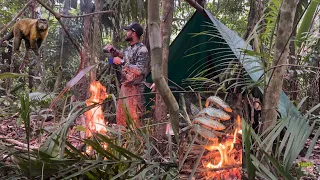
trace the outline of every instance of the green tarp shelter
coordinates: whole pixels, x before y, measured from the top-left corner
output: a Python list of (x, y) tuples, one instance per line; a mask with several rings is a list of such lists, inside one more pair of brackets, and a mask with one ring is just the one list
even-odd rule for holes
[[(219, 71), (219, 64), (222, 70), (227, 63), (226, 62), (234, 60), (239, 60), (242, 64), (245, 70), (253, 81), (258, 81), (263, 74), (263, 71), (260, 64), (260, 60), (253, 56), (243, 54), (243, 49), (252, 50), (251, 46), (247, 44), (242, 38), (238, 36), (236, 32), (232, 31), (219, 21), (209, 12), (206, 9), (204, 12), (207, 16), (197, 11), (193, 15), (175, 39), (170, 46), (170, 50), (168, 66), (168, 78), (180, 86), (184, 86), (183, 81), (187, 78), (192, 77), (204, 68), (213, 67), (210, 71), (217, 73), (223, 73), (223, 71)], [(279, 106), (279, 110), (282, 117), (286, 117), (291, 114), (296, 116), (300, 116), (300, 114), (296, 108), (283, 91), (281, 97), (281, 101)], [(151, 75), (148, 75), (148, 81), (151, 82)], [(260, 88), (261, 96), (263, 92)], [(169, 83), (170, 86), (175, 84)]]

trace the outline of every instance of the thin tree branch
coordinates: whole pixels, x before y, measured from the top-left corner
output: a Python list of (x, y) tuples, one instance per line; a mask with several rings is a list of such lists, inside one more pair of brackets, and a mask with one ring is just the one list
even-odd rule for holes
[[(4, 135), (0, 135), (0, 140), (2, 140), (15, 145), (23, 148), (27, 148), (27, 144), (21, 142), (11, 138), (3, 136)], [(30, 144), (30, 149), (35, 150), (33, 149), (38, 149), (38, 147), (32, 146)]]
[(19, 18), (26, 9), (32, 2), (34, 0), (30, 0), (20, 11), (9, 23), (7, 23), (5, 27), (1, 29), (0, 34), (3, 34), (9, 27), (10, 26), (18, 19), (16, 18)]
[(205, 16), (207, 16), (207, 14), (205, 12), (203, 7), (194, 0), (184, 0), (191, 5), (193, 7), (200, 12)]
[(173, 18), (173, 21), (187, 21), (187, 19), (179, 18)]
[(77, 16), (72, 16), (64, 15), (60, 14), (61, 17), (66, 18), (76, 18), (89, 16), (97, 14), (111, 13), (115, 13), (117, 12), (113, 10), (109, 10), (107, 11), (102, 11), (91, 13), (86, 14)]
[(35, 0), (44, 7), (51, 13), (55, 16), (56, 19), (60, 22), (59, 20), (61, 19), (61, 14), (58, 13), (52, 10), (48, 5), (43, 2), (41, 1), (43, 0)]

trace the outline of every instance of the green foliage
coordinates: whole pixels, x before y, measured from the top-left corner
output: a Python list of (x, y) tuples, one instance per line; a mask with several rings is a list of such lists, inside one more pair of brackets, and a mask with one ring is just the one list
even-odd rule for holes
[(302, 21), (296, 36), (295, 46), (300, 47), (302, 43), (306, 40), (305, 36), (307, 36), (310, 28), (311, 27), (313, 18), (316, 14), (316, 10), (320, 2), (319, 0), (312, 0), (305, 13)]
[(205, 6), (208, 11), (212, 13), (215, 17), (229, 28), (235, 31), (240, 34), (240, 37), (246, 31), (247, 27), (247, 18), (249, 11), (250, 5), (248, 1), (242, 0), (231, 0), (227, 1), (214, 1), (209, 3)]
[[(244, 0), (230, 0), (228, 1), (207, 1), (206, 6), (205, 4), (205, 9), (212, 13), (215, 17), (229, 28), (235, 31), (241, 35), (246, 31), (247, 17), (249, 10), (249, 3)], [(181, 30), (187, 21), (188, 21), (195, 11), (196, 10), (186, 2), (180, 1), (175, 1), (174, 20), (172, 26), (172, 41)]]
[[(247, 159), (247, 169), (248, 173), (253, 171), (255, 169), (250, 166), (250, 161), (252, 161), (257, 171), (257, 176), (262, 178), (267, 177), (271, 179), (277, 179), (280, 177), (287, 179), (294, 179), (291, 173), (300, 171), (294, 166), (293, 167), (294, 162), (298, 157), (303, 148), (306, 141), (310, 134), (313, 132), (316, 121), (313, 122), (311, 126), (309, 124), (312, 119), (302, 119), (295, 117), (287, 117), (278, 121), (276, 127), (268, 130), (268, 132), (264, 132), (260, 135), (256, 134), (253, 130), (249, 130), (250, 134), (247, 133), (242, 135), (245, 137), (245, 143), (251, 146), (245, 146), (245, 152), (251, 149), (251, 160)], [(314, 149), (314, 145), (308, 148), (308, 151), (312, 151)], [(252, 141), (246, 140), (246, 137), (250, 137), (251, 135)], [(246, 128), (250, 125), (245, 125)], [(247, 152), (246, 155), (248, 157)]]
[(25, 74), (20, 74), (14, 73), (4, 72), (6, 73), (1, 73), (0, 75), (0, 79), (13, 78), (20, 77), (29, 76)]
[[(0, 27), (6, 24), (11, 21), (11, 20), (16, 14), (16, 12), (19, 12), (27, 1), (25, 0), (11, 0), (9, 1), (4, 1), (0, 2), (1, 7), (0, 10), (0, 15), (1, 13), (0, 20)], [(1, 27), (0, 30), (2, 29)]]
[[(24, 175), (33, 179), (48, 178), (63, 179), (78, 178), (101, 179), (159, 179), (176, 179), (178, 174), (175, 162), (178, 157), (173, 154), (171, 161), (162, 163), (158, 161), (160, 153), (151, 139), (149, 135), (150, 127), (147, 126), (140, 129), (134, 128), (124, 132), (117, 129), (106, 126), (107, 134), (93, 134), (92, 138), (81, 141), (83, 147), (92, 147), (92, 153), (85, 153), (83, 148), (79, 149), (66, 140), (69, 128), (78, 117), (88, 110), (98, 105), (97, 103), (89, 107), (81, 108), (84, 104), (77, 104), (70, 112), (66, 119), (62, 118), (56, 129), (49, 137), (39, 150), (30, 151), (30, 153), (21, 152), (17, 154), (9, 154), (13, 159), (14, 163), (19, 167), (17, 174), (21, 171)], [(30, 107), (28, 96), (25, 96), (27, 99), (21, 98), (22, 119), (28, 120), (28, 107)], [(128, 113), (128, 123), (132, 125), (133, 121)], [(31, 97), (34, 99), (41, 96), (39, 92), (38, 95), (33, 94)], [(77, 129), (83, 131), (83, 127)], [(11, 178), (14, 175), (7, 175)], [(154, 152), (151, 157), (151, 152)]]
[(250, 147), (252, 143), (251, 134), (252, 129), (251, 126), (246, 123), (246, 121), (242, 121), (242, 128), (243, 144), (244, 150), (245, 148), (244, 154), (245, 158), (244, 163), (245, 168), (247, 171), (249, 180), (250, 179), (255, 179), (256, 175), (256, 169), (251, 159), (251, 147)]
[(21, 107), (20, 108), (20, 115), (22, 120), (23, 120), (25, 128), (26, 134), (27, 145), (28, 157), (29, 167), (28, 171), (29, 173), (29, 177), (31, 177), (31, 168), (30, 151), (30, 130), (31, 132), (30, 123), (30, 112), (29, 97), (30, 96), (26, 95), (20, 98)]
[[(86, 139), (83, 141), (84, 145), (92, 147), (94, 155), (84, 154), (75, 147), (66, 141), (66, 146), (57, 146), (60, 151), (64, 152), (60, 158), (49, 152), (47, 147), (44, 152), (42, 147), (39, 152), (35, 150), (32, 154), (31, 162), (33, 178), (48, 177), (69, 179), (75, 177), (86, 177), (92, 179), (115, 179), (119, 178), (124, 179), (133, 179), (137, 178), (146, 179), (157, 179), (153, 177), (168, 179), (174, 179), (177, 175), (175, 168), (169, 168), (169, 164), (163, 164), (149, 160), (149, 163), (141, 156), (140, 145), (138, 146), (131, 144), (135, 138), (141, 138), (145, 141), (143, 137), (148, 138), (147, 134), (139, 134), (143, 131), (132, 132), (134, 131), (129, 131), (124, 134), (117, 132), (109, 131), (108, 135), (94, 134), (94, 139)], [(25, 173), (29, 171), (27, 162), (27, 158), (24, 154), (14, 155), (15, 161)], [(48, 139), (48, 141), (53, 141), (54, 146), (61, 144), (61, 138), (59, 139)], [(101, 146), (104, 144), (108, 145), (106, 149)], [(154, 146), (146, 148), (154, 149)], [(44, 144), (43, 147), (45, 147), (49, 144)], [(128, 147), (123, 149), (123, 145)]]

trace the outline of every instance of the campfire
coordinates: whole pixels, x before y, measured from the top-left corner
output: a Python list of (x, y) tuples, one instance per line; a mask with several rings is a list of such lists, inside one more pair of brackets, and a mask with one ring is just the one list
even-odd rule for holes
[(240, 139), (241, 135), (236, 128), (234, 135), (227, 135), (221, 143), (217, 144), (213, 144), (205, 147), (209, 152), (206, 156), (204, 156), (202, 162), (203, 166), (207, 168), (206, 177), (209, 177), (213, 179), (241, 179), (242, 154), (241, 143)]
[[(106, 131), (104, 117), (101, 105), (97, 105), (96, 107), (92, 108), (85, 113), (86, 117), (86, 138), (88, 138), (92, 137), (92, 133), (105, 133)], [(105, 98), (107, 98), (106, 88), (98, 81), (92, 81), (90, 85), (89, 90), (91, 93), (91, 97), (86, 101), (86, 105), (89, 106), (96, 104), (101, 104)], [(91, 153), (92, 149), (91, 147), (87, 147), (87, 153)]]
[[(232, 113), (232, 109), (222, 100), (216, 96), (212, 96), (207, 99), (206, 107), (196, 115), (193, 122), (197, 128), (197, 133), (206, 139), (209, 140), (209, 144), (203, 147), (207, 150), (201, 160), (202, 165), (203, 169), (201, 171), (206, 179), (221, 179), (225, 180), (232, 179), (241, 179), (242, 153), (242, 129), (241, 118), (238, 114), (233, 118), (228, 113)], [(212, 107), (208, 106), (211, 104), (217, 108)], [(225, 120), (225, 123), (220, 122)]]
[(209, 179), (241, 179), (242, 154), (241, 139), (241, 125), (241, 120), (240, 116), (237, 116), (237, 120), (233, 134), (227, 134), (225, 138), (224, 136), (219, 143), (214, 143), (210, 145), (204, 147), (210, 152), (204, 157), (202, 162), (203, 166), (207, 168), (206, 175)]

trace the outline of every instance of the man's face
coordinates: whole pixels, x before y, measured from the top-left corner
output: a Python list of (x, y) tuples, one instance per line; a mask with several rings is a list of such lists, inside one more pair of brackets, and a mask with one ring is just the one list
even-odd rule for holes
[(129, 42), (130, 41), (132, 41), (133, 37), (133, 31), (131, 30), (127, 30), (126, 35), (126, 36), (125, 40)]

